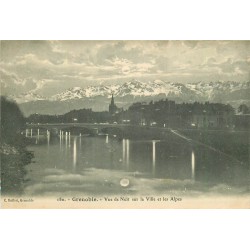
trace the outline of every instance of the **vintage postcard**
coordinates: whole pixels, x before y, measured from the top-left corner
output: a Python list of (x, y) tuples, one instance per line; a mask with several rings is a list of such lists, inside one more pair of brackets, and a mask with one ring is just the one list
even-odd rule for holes
[(0, 47), (1, 115), (1, 208), (157, 208), (250, 208), (250, 41), (1, 41)]

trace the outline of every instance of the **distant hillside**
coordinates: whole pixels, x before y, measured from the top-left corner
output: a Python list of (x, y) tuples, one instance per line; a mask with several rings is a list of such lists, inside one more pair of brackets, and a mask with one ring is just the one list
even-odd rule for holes
[(20, 105), (21, 110), (27, 115), (34, 113), (49, 114), (62, 114), (73, 109), (91, 108), (95, 111), (103, 111), (108, 110), (111, 95), (113, 92), (117, 106), (126, 108), (133, 103), (139, 101), (148, 101), (168, 98), (177, 102), (192, 102), (197, 101), (204, 102), (206, 101), (228, 103), (236, 107), (243, 103), (249, 103), (250, 95), (250, 82), (245, 82), (241, 83), (235, 82), (213, 82), (207, 83), (203, 82), (182, 84), (183, 83), (168, 82), (157, 80), (150, 82), (143, 82), (136, 80), (135, 80), (121, 84), (90, 86), (86, 88), (75, 87), (66, 90), (49, 98), (42, 97), (33, 92), (29, 92), (25, 94), (16, 96), (12, 96)]

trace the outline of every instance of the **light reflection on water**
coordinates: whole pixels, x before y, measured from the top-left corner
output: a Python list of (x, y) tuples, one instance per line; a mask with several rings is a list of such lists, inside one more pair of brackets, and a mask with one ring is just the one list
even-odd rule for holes
[(192, 179), (195, 180), (195, 154), (193, 150), (192, 151), (191, 159), (192, 173)]
[(156, 154), (155, 149), (156, 151), (155, 146), (156, 142), (154, 139), (152, 142), (152, 175), (155, 176), (155, 171), (156, 165), (155, 167), (156, 163), (156, 157), (155, 152)]
[(215, 152), (205, 148), (195, 146), (190, 143), (181, 143), (151, 140), (145, 141), (138, 141), (126, 139), (121, 140), (108, 135), (93, 137), (73, 136), (68, 133), (60, 132), (60, 136), (52, 139), (49, 133), (46, 138), (47, 144), (42, 140), (42, 136), (36, 138), (38, 144), (29, 148), (35, 152), (36, 160), (36, 165), (42, 168), (47, 168), (54, 167), (68, 171), (70, 173), (80, 173), (84, 170), (92, 168), (102, 169), (119, 170), (137, 173), (141, 176), (149, 178), (171, 179), (184, 180), (188, 179), (194, 181), (221, 183), (236, 183), (241, 181), (240, 178), (246, 174), (246, 170), (239, 167), (238, 163), (226, 158)]
[(73, 153), (73, 167), (75, 168), (76, 167), (77, 159), (77, 148), (76, 139), (77, 139), (75, 136), (74, 140)]
[(129, 166), (130, 158), (129, 160), (130, 152), (130, 142), (127, 138), (126, 143), (126, 162), (127, 170), (129, 170)]

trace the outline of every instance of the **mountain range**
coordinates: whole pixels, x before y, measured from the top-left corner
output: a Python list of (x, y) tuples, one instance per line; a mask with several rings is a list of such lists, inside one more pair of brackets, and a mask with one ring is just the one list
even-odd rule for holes
[(43, 97), (31, 91), (27, 93), (16, 96), (10, 96), (19, 104), (21, 109), (26, 116), (33, 113), (50, 114), (62, 114), (74, 109), (90, 108), (95, 111), (103, 111), (108, 110), (108, 106), (110, 102), (111, 95), (114, 95), (117, 106), (127, 108), (133, 103), (143, 101), (147, 102), (167, 98), (179, 102), (192, 102), (196, 101), (203, 102), (207, 101), (214, 102), (228, 103), (237, 108), (241, 103), (250, 104), (250, 82), (235, 82), (231, 81), (223, 82), (206, 82), (186, 83), (186, 84), (156, 80), (149, 82), (144, 82), (136, 80), (132, 80), (132, 81), (121, 84), (105, 85), (91, 86), (84, 88), (78, 87), (74, 87), (66, 90), (61, 93), (48, 97)]

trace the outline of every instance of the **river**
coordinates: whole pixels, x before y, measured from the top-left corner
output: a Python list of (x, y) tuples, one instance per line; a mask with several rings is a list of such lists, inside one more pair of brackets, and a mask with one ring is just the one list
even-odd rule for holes
[(217, 192), (225, 194), (241, 194), (249, 192), (249, 169), (237, 160), (229, 156), (208, 147), (182, 140), (131, 140), (118, 138), (114, 135), (105, 135), (92, 137), (84, 136), (69, 136), (51, 137), (34, 138), (34, 144), (30, 145), (28, 149), (34, 152), (35, 157), (33, 162), (27, 166), (28, 173), (24, 190), (25, 195), (45, 196), (87, 194), (85, 195), (124, 194), (136, 195), (141, 194), (156, 194), (170, 192), (181, 195), (198, 195), (206, 193)]

